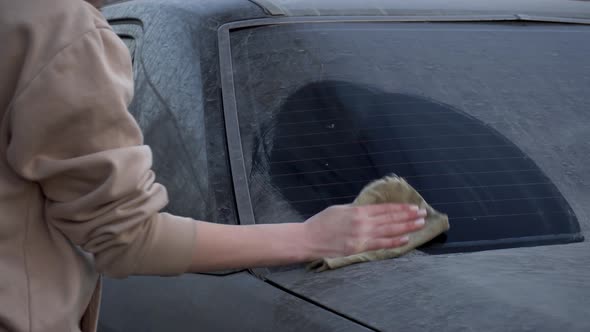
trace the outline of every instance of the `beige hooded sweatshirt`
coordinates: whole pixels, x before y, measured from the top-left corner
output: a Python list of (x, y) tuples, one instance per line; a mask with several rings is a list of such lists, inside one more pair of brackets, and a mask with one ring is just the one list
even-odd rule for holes
[(0, 219), (0, 331), (95, 331), (100, 294), (99, 273), (115, 277), (144, 274), (155, 275), (176, 275), (187, 271), (194, 245), (194, 220), (157, 212), (167, 204), (167, 195), (164, 187), (154, 182), (155, 176), (151, 170), (152, 160), (150, 148), (144, 145), (140, 129), (127, 110), (133, 91), (130, 57), (125, 46), (112, 31), (100, 12), (82, 0), (0, 0)]

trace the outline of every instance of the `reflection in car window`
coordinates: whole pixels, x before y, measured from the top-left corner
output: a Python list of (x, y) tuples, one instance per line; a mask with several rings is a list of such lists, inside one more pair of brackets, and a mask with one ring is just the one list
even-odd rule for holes
[[(442, 38), (435, 47), (443, 55), (436, 55), (422, 46), (434, 41), (431, 29), (420, 34), (420, 25), (415, 24), (414, 39), (404, 39), (410, 46), (411, 53), (398, 42), (391, 42), (394, 48), (376, 46), (405, 35), (385, 24), (360, 24), (358, 30), (351, 25), (326, 24), (321, 26), (258, 28), (259, 35), (250, 31), (238, 31), (232, 39), (236, 85), (249, 88), (237, 89), (237, 104), (246, 165), (250, 172), (250, 189), (256, 221), (260, 223), (303, 220), (330, 205), (350, 203), (366, 182), (393, 173), (406, 178), (435, 208), (450, 215), (451, 231), (427, 245), (431, 251), (471, 250), (522, 245), (571, 242), (579, 239), (579, 225), (570, 208), (555, 186), (522, 151), (492, 128), (448, 103), (424, 95), (448, 94), (449, 85), (459, 89), (466, 76), (465, 59), (458, 58), (463, 50), (454, 48), (459, 40), (454, 34), (444, 30), (448, 25), (441, 25)], [(502, 27), (495, 31), (490, 24), (488, 34), (479, 35), (463, 55), (478, 63), (494, 85), (494, 70), (501, 76), (512, 68), (500, 68), (483, 53), (489, 43), (501, 43), (506, 37)], [(408, 74), (406, 66), (419, 65), (438, 69), (417, 71), (411, 79), (396, 82)], [(484, 100), (478, 100), (478, 91), (470, 87), (468, 100), (485, 107)], [(521, 100), (506, 93), (504, 99), (495, 103), (515, 104)], [(523, 54), (529, 63), (548, 62), (551, 58), (531, 59), (532, 54)], [(517, 70), (535, 80), (536, 73), (522, 66)], [(534, 35), (532, 39), (537, 53), (544, 44)], [(477, 35), (466, 28), (463, 39)], [(521, 65), (510, 57), (507, 67)], [(455, 57), (445, 56), (443, 51), (452, 52)]]

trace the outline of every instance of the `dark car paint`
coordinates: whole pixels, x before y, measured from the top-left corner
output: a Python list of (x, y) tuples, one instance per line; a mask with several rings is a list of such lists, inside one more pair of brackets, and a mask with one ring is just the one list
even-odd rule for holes
[(223, 277), (198, 275), (186, 275), (174, 278), (142, 277), (135, 277), (119, 281), (107, 280), (102, 301), (100, 325), (99, 332), (139, 331), (143, 332), (206, 331), (257, 331), (264, 332), (287, 331), (370, 331), (370, 330), (261, 281), (246, 272)]
[(237, 224), (237, 218), (233, 210), (233, 199), (227, 194), (232, 192), (228, 171), (221, 101), (216, 44), (216, 29), (220, 23), (264, 15), (260, 8), (246, 1), (231, 1), (221, 4), (215, 1), (168, 1), (164, 7), (157, 2), (137, 2), (133, 1), (106, 7), (104, 13), (117, 33), (135, 38), (137, 43), (134, 60), (135, 94), (130, 110), (139, 123), (144, 133), (145, 141), (152, 149), (154, 156), (154, 167), (159, 181), (167, 187), (170, 197), (169, 212), (194, 218), (229, 224)]
[(433, 0), (410, 1), (400, 0), (376, 0), (368, 1), (346, 0), (261, 0), (250, 0), (264, 7), (268, 14), (276, 16), (358, 16), (362, 15), (371, 16), (412, 16), (417, 15), (440, 16), (458, 15), (462, 16), (469, 15), (511, 15), (549, 17), (570, 19), (575, 18), (590, 19), (588, 12), (590, 5), (586, 0), (497, 0), (493, 1), (479, 0), (449, 0), (445, 1)]
[[(123, 281), (105, 279), (100, 331), (199, 330), (207, 331), (366, 330), (363, 325), (375, 330), (476, 330), (488, 328), (492, 330), (550, 330), (558, 321), (574, 330), (588, 329), (584, 313), (590, 287), (584, 276), (588, 275), (588, 242), (570, 245), (502, 250), (471, 254), (411, 258), (356, 266), (341, 270), (315, 275), (298, 269), (272, 275), (265, 282), (243, 272), (223, 276), (189, 275), (175, 278), (133, 277)], [(136, 73), (136, 97), (131, 109), (145, 132), (146, 142), (152, 146), (158, 180), (167, 186), (171, 197), (170, 212), (225, 223), (237, 223), (233, 200), (221, 197), (232, 191), (223, 125), (217, 45), (217, 29), (224, 23), (267, 16), (262, 9), (244, 0), (216, 0), (182, 1), (176, 0), (162, 4), (158, 1), (131, 2), (107, 7), (104, 12), (114, 25), (140, 24), (142, 29), (134, 66)], [(542, 132), (536, 134), (507, 123), (496, 128), (526, 151), (557, 185), (571, 205), (579, 219), (583, 234), (588, 236), (590, 211), (589, 147), (574, 136), (557, 141)], [(589, 118), (580, 112), (550, 124), (556, 134), (575, 125), (582, 137), (590, 138), (590, 133), (584, 128)], [(516, 119), (532, 129), (555, 121), (536, 118), (530, 124), (528, 119)], [(207, 139), (198, 129), (204, 125)], [(540, 141), (552, 147), (535, 144)]]
[(590, 321), (588, 307), (590, 300), (590, 284), (588, 280), (590, 263), (589, 244), (585, 242), (564, 245), (498, 250), (464, 254), (407, 257), (399, 259), (349, 267), (344, 269), (319, 274), (296, 270), (273, 274), (268, 277), (272, 282), (296, 292), (312, 300), (346, 314), (382, 331), (566, 331), (590, 331)]

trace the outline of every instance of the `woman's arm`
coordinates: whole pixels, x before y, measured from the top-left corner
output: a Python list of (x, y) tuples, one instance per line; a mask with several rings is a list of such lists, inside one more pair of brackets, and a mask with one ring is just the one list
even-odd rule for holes
[(407, 242), (405, 235), (422, 227), (424, 222), (425, 211), (419, 211), (416, 206), (397, 204), (385, 204), (381, 205), (357, 206), (342, 205), (330, 207), (302, 223), (264, 224), (259, 225), (237, 226), (198, 222), (196, 229), (196, 243), (189, 272), (201, 272), (227, 269), (282, 265), (309, 261), (323, 257), (347, 255), (367, 251), (401, 246)]

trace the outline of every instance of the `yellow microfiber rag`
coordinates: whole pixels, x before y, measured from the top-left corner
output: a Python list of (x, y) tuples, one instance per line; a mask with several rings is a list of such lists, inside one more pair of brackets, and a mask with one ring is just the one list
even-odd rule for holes
[(324, 258), (314, 261), (308, 265), (307, 269), (317, 272), (338, 268), (357, 263), (394, 258), (405, 254), (436, 237), (449, 229), (448, 216), (435, 210), (424, 200), (420, 194), (403, 179), (394, 175), (382, 178), (371, 183), (364, 187), (352, 204), (355, 205), (362, 205), (386, 203), (404, 203), (418, 205), (421, 209), (425, 209), (427, 212), (425, 219), (425, 226), (419, 230), (409, 235), (409, 242), (401, 247), (390, 249), (384, 249), (373, 251), (369, 251), (344, 257)]

